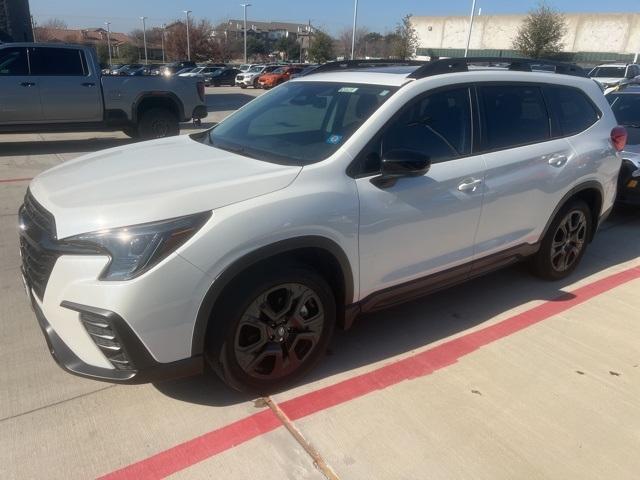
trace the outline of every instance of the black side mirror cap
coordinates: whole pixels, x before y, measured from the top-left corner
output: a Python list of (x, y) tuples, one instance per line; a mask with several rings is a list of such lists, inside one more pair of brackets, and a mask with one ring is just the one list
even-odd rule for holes
[(411, 150), (393, 150), (388, 152), (383, 156), (381, 168), (381, 172), (382, 176), (389, 177), (414, 176), (421, 176), (425, 174), (429, 171), (431, 164), (430, 157), (422, 153)]

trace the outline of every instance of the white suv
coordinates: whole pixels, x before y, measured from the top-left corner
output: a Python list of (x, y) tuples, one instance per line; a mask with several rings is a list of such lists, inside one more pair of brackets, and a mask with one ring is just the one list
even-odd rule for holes
[(282, 386), (310, 368), (322, 355), (336, 326), (349, 327), (356, 315), (410, 300), (528, 257), (535, 273), (549, 279), (564, 278), (576, 268), (597, 228), (613, 205), (625, 138), (598, 86), (573, 66), (555, 65), (556, 73), (535, 73), (527, 61), (499, 59), (505, 68), (467, 68), (470, 61), (452, 59), (414, 65), (367, 68), (357, 62), (329, 64), (261, 96), (207, 132), (125, 146), (90, 154), (48, 170), (32, 181), (20, 214), (20, 238), (25, 284), (39, 322), (57, 363), (72, 373), (108, 381), (130, 383), (173, 378), (203, 371), (205, 357), (231, 387), (259, 392)]

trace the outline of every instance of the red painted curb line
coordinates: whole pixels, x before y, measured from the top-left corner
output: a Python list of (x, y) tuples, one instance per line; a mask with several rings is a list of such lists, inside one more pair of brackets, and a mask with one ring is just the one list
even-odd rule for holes
[(31, 181), (34, 178), (16, 178), (12, 179), (0, 179), (0, 183), (7, 183)]
[[(425, 376), (454, 363), (460, 358), (482, 347), (570, 309), (590, 299), (640, 277), (640, 268), (635, 267), (601, 279), (497, 323), (446, 342), (432, 348), (377, 369), (283, 402), (278, 405), (291, 420), (296, 420), (409, 379)], [(144, 480), (159, 479), (165, 477), (278, 428), (281, 424), (271, 410), (267, 409), (226, 426), (190, 440), (104, 476), (100, 480), (120, 480), (129, 479)]]

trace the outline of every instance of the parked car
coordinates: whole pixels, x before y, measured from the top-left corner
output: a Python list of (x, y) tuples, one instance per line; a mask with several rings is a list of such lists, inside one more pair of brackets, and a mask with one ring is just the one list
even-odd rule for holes
[(628, 139), (627, 144), (622, 154), (622, 165), (618, 185), (618, 199), (620, 203), (632, 204), (640, 206), (640, 85), (631, 85), (609, 94), (607, 98), (617, 119), (618, 123), (626, 128), (628, 132)]
[(236, 77), (235, 81), (235, 85), (242, 88), (246, 88), (249, 86), (253, 86), (255, 88), (260, 88), (259, 79), (261, 75), (265, 74), (270, 73), (279, 68), (280, 68), (280, 65), (256, 65), (251, 67), (248, 71), (244, 72), (240, 72)]
[(203, 67), (198, 67), (190, 71), (191, 72), (182, 73), (181, 76), (192, 77), (200, 77), (204, 79), (206, 76), (210, 76), (214, 73), (223, 68), (215, 66), (210, 67), (202, 66)]
[(187, 68), (191, 68), (192, 69), (197, 67), (196, 63), (192, 61), (179, 61), (181, 62), (176, 62), (165, 65), (161, 70), (161, 74), (167, 76), (171, 76)]
[(0, 45), (0, 132), (25, 132), (95, 130), (121, 130), (132, 137), (153, 138), (179, 134), (179, 122), (202, 118), (207, 115), (204, 94), (204, 84), (196, 79), (177, 78), (101, 76), (99, 66), (93, 49), (88, 47), (58, 44), (13, 43)]
[(188, 67), (180, 70), (175, 73), (176, 76), (189, 76), (189, 74), (196, 68), (192, 68)]
[(249, 70), (253, 67), (259, 65), (257, 64), (242, 64), (238, 66), (237, 69), (242, 72), (245, 72)]
[(230, 68), (226, 68), (214, 72), (208, 80), (208, 85), (213, 85), (211, 86), (218, 87), (224, 85), (234, 86), (236, 77), (240, 70)]
[(596, 67), (590, 71), (589, 76), (602, 85), (604, 89), (619, 85), (640, 76), (640, 65), (632, 64), (604, 64)]
[(162, 65), (154, 64), (149, 64), (147, 65), (143, 65), (138, 68), (132, 69), (127, 70), (128, 75), (132, 76), (155, 75), (159, 75), (160, 73), (159, 71)]
[(123, 64), (112, 64), (108, 66), (109, 73), (108, 71), (109, 76), (110, 75), (116, 75), (118, 70), (124, 66)]
[(130, 75), (130, 73), (138, 69), (143, 67), (143, 65), (141, 64), (126, 64), (116, 69), (112, 70), (112, 75), (125, 76)]
[(322, 357), (336, 325), (348, 329), (356, 316), (413, 299), (526, 258), (537, 275), (550, 280), (564, 279), (576, 269), (598, 228), (613, 206), (625, 135), (598, 86), (577, 68), (562, 67), (557, 74), (510, 70), (467, 70), (466, 59), (447, 59), (419, 66), (358, 70), (358, 63), (328, 64), (252, 101), (208, 131), (89, 154), (40, 174), (31, 182), (19, 214), (23, 277), (36, 316), (56, 361), (71, 373), (106, 381), (126, 383), (153, 381), (202, 372), (205, 357), (229, 386), (262, 393), (287, 384), (312, 368)]
[(258, 82), (261, 88), (268, 89), (276, 86), (288, 81), (293, 74), (300, 73), (303, 69), (302, 67), (294, 66), (283, 66), (274, 70), (273, 72), (266, 74), (260, 76)]

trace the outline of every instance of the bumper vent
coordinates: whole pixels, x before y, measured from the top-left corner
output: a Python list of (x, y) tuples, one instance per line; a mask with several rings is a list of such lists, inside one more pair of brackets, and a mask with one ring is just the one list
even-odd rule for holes
[(20, 247), (23, 273), (28, 283), (33, 289), (37, 296), (42, 299), (48, 281), (56, 261), (61, 254), (53, 248), (56, 241), (55, 234), (55, 222), (53, 216), (34, 200), (31, 194), (27, 192), (23, 206), (19, 209), (20, 231)]
[(80, 312), (80, 319), (89, 334), (94, 342), (116, 369), (121, 370), (135, 370), (133, 365), (114, 329), (109, 320), (102, 316), (87, 312)]

